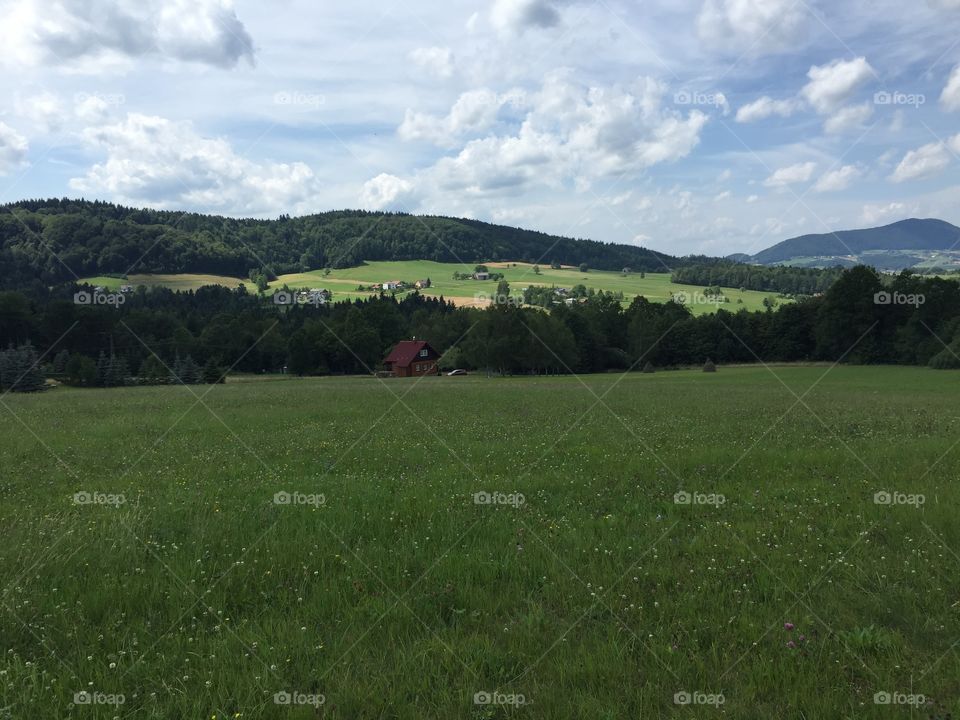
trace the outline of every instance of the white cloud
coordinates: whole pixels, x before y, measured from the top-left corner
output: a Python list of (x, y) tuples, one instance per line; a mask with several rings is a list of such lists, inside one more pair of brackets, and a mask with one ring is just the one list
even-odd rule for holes
[(446, 47), (423, 47), (416, 49), (410, 53), (409, 57), (412, 62), (432, 75), (444, 79), (452, 77), (455, 67), (453, 54), (451, 49)]
[(940, 97), (940, 102), (943, 108), (948, 111), (955, 111), (960, 109), (960, 64), (953, 69), (943, 90)]
[[(928, 144), (907, 153), (889, 178), (893, 182), (898, 183), (930, 177), (938, 174), (948, 167), (951, 161), (951, 155), (947, 142), (940, 141)], [(948, 140), (952, 147), (957, 148), (959, 135)]]
[(496, 0), (491, 10), (491, 21), (496, 29), (502, 32), (520, 33), (531, 28), (545, 28), (554, 27), (560, 23), (560, 15), (557, 6), (562, 3), (558, 0)]
[(855, 91), (874, 76), (873, 69), (863, 56), (849, 61), (837, 60), (822, 66), (812, 66), (808, 73), (809, 83), (802, 88), (801, 94), (814, 108), (819, 114), (830, 114), (841, 107)]
[(800, 163), (778, 169), (769, 177), (764, 181), (764, 185), (768, 187), (785, 187), (792, 184), (801, 183), (809, 181), (813, 174), (816, 168), (816, 163), (812, 162)]
[(814, 186), (814, 190), (821, 193), (826, 192), (834, 192), (846, 189), (855, 180), (861, 177), (862, 173), (858, 168), (852, 165), (847, 165), (822, 175)]
[(864, 223), (868, 225), (878, 225), (884, 222), (897, 218), (902, 219), (910, 214), (907, 207), (904, 203), (896, 202), (892, 202), (885, 205), (879, 204), (868, 204), (863, 207), (861, 218)]
[(724, 200), (729, 199), (733, 194), (729, 191), (724, 191), (714, 196), (714, 202), (721, 202)]
[(408, 211), (417, 203), (413, 183), (393, 175), (382, 173), (364, 184), (360, 198), (361, 206), (373, 210), (399, 210)]
[(757, 121), (776, 115), (786, 118), (793, 114), (799, 108), (799, 104), (795, 99), (775, 100), (767, 95), (739, 108), (736, 115), (737, 122), (746, 123)]
[(839, 134), (861, 128), (872, 116), (875, 108), (868, 102), (861, 104), (844, 107), (837, 111), (824, 122), (824, 130), (829, 134)]
[(747, 51), (754, 54), (765, 52), (787, 52), (793, 49), (806, 28), (808, 17), (805, 6), (792, 0), (705, 0), (697, 19), (698, 34), (703, 41), (719, 50), (733, 53)]
[(43, 92), (35, 95), (25, 96), (17, 94), (14, 99), (14, 109), (17, 115), (26, 119), (45, 130), (58, 130), (62, 124), (64, 112), (62, 105), (58, 97), (49, 92)]
[(257, 163), (237, 155), (225, 139), (201, 137), (187, 122), (174, 122), (160, 117), (129, 113), (122, 122), (106, 126), (89, 128), (83, 132), (84, 139), (91, 147), (106, 152), (105, 160), (92, 166), (84, 176), (71, 179), (70, 186), (75, 190), (133, 204), (177, 208), (203, 208), (230, 214), (260, 215), (295, 211), (306, 206), (319, 190), (312, 171), (303, 163)]
[(561, 190), (567, 182), (583, 192), (598, 178), (635, 175), (647, 167), (686, 157), (699, 142), (701, 131), (709, 118), (696, 109), (686, 116), (662, 104), (666, 86), (649, 78), (641, 78), (629, 90), (618, 87), (587, 87), (570, 81), (565, 73), (550, 74), (539, 91), (523, 97), (509, 94), (492, 102), (493, 94), (488, 91), (487, 102), (479, 102), (477, 113), (461, 113), (471, 122), (457, 123), (450, 120), (461, 112), (442, 119), (410, 113), (399, 130), (404, 137), (429, 137), (446, 141), (458, 135), (451, 130), (464, 124), (474, 129), (486, 127), (495, 119), (495, 109), (508, 97), (526, 112), (514, 131), (469, 140), (456, 154), (441, 159), (407, 179), (420, 195), (433, 197), (440, 207), (464, 196), (510, 196), (534, 187)]
[(756, 203), (759, 199), (759, 196), (755, 194), (749, 196), (746, 200), (747, 203), (750, 204)]
[(479, 89), (462, 94), (446, 116), (442, 118), (408, 109), (403, 122), (398, 129), (398, 136), (405, 141), (425, 140), (444, 147), (453, 147), (458, 139), (486, 131), (493, 125), (502, 104), (509, 100), (509, 96), (500, 96), (488, 89)]
[(83, 59), (139, 58), (152, 55), (184, 61), (193, 61), (226, 68), (235, 66), (242, 59), (253, 62), (253, 41), (234, 11), (232, 0), (63, 0), (53, 4), (39, 0), (8, 0), (0, 3), (0, 14), (5, 18), (4, 27), (0, 29), (0, 59), (20, 65), (49, 64), (62, 66)]
[(11, 170), (22, 165), (25, 161), (29, 146), (26, 138), (0, 120), (0, 175), (5, 175)]

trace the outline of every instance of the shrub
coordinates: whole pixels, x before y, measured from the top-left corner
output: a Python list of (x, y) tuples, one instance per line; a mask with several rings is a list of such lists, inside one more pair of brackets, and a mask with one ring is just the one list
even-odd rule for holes
[(708, 358), (705, 363), (703, 367), (703, 372), (708, 373), (714, 373), (718, 371), (714, 363)]

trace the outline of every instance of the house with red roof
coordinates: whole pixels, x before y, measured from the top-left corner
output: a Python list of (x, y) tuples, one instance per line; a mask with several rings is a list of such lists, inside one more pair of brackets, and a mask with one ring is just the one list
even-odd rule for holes
[(417, 377), (425, 375), (439, 375), (438, 362), (441, 355), (425, 341), (419, 340), (400, 341), (384, 359), (384, 364), (388, 371), (396, 377)]

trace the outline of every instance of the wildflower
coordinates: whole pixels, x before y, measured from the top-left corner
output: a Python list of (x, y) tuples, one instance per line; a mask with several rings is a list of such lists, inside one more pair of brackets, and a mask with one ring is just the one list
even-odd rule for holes
[(790, 631), (794, 630), (794, 624), (789, 622), (785, 622), (787, 623), (784, 623), (784, 628), (785, 630)]

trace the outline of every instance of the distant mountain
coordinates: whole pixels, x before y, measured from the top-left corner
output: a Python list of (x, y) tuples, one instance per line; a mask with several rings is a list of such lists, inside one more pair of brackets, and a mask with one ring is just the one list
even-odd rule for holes
[(831, 233), (805, 235), (783, 241), (752, 256), (750, 262), (766, 265), (786, 264), (810, 267), (849, 266), (860, 264), (871, 265), (881, 269), (895, 270), (913, 267), (960, 266), (960, 228), (939, 219), (907, 219), (886, 226), (868, 229), (840, 231)]

